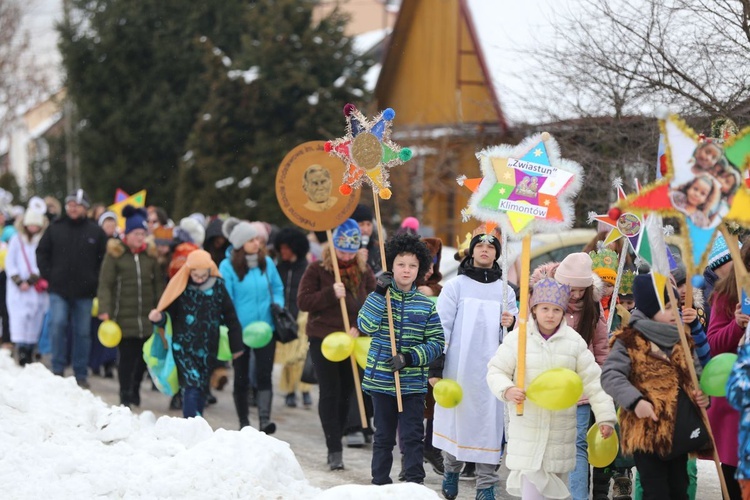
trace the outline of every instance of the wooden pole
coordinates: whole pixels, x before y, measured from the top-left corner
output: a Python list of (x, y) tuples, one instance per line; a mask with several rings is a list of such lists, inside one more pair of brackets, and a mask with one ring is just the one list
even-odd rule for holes
[[(529, 296), (530, 261), (531, 239), (530, 234), (523, 238), (522, 243), (520, 287), (520, 299), (518, 345), (517, 378), (516, 383), (517, 387), (525, 390), (525, 361), (527, 334), (527, 321), (529, 313), (528, 308)], [(522, 417), (524, 407), (523, 402), (517, 406), (517, 415)]]
[[(685, 354), (686, 364), (691, 377), (693, 389), (700, 389), (699, 383), (693, 362), (692, 350), (689, 347), (685, 331), (684, 325), (680, 316), (678, 304), (671, 284), (667, 281), (667, 291), (672, 308), (673, 313), (675, 317), (681, 345)], [(719, 478), (724, 499), (728, 500), (730, 499), (727, 488), (713, 434), (705, 408), (699, 408), (704, 423), (706, 427), (713, 446), (713, 457)]]
[[(360, 381), (356, 358), (354, 353), (351, 353), (350, 359), (354, 381), (355, 392), (357, 399), (362, 428), (365, 429), (369, 426), (366, 415)], [(336, 283), (342, 283), (337, 260), (333, 245), (333, 238), (331, 228), (326, 231), (329, 244), (329, 249), (331, 256), (335, 279)], [(345, 297), (339, 299), (345, 331), (349, 335), (350, 326)]]
[(618, 294), (628, 251), (628, 245), (623, 243), (622, 247), (618, 267), (616, 281), (614, 285), (612, 296), (610, 301), (609, 310), (607, 321), (607, 332), (610, 331), (616, 309)]
[[(373, 187), (373, 193), (374, 205), (377, 223), (382, 267), (383, 272), (387, 272), (387, 263), (386, 259), (382, 225), (378, 195)], [(392, 308), (390, 296), (390, 292), (388, 290), (385, 297), (386, 302), (391, 350), (392, 356), (396, 356), (397, 352), (392, 313)], [(400, 385), (400, 380), (399, 371), (394, 371), (394, 378), (398, 412), (402, 412), (403, 408)]]
[(720, 223), (719, 229), (725, 240), (731, 256), (732, 258), (736, 281), (738, 296), (738, 300), (741, 304), (742, 298), (742, 292), (743, 288), (747, 291), (749, 283), (748, 282), (748, 271), (745, 267), (743, 262), (741, 253), (738, 242), (738, 238), (734, 235), (730, 234), (725, 225)]

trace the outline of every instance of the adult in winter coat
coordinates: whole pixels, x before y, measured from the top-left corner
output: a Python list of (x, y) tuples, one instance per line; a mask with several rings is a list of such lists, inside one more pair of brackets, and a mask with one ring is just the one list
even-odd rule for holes
[(445, 335), (445, 354), (443, 372), (429, 382), (434, 385), (440, 377), (455, 380), (463, 390), (463, 398), (460, 405), (454, 408), (435, 407), (433, 441), (433, 446), (443, 450), (444, 466), (443, 495), (450, 500), (458, 495), (458, 478), (463, 462), (476, 462), (477, 492), (488, 490), (493, 492), (499, 481), (496, 468), (501, 456), (504, 421), (504, 405), (492, 393), (486, 385), (487, 364), (502, 340), (502, 326), (511, 327), (518, 312), (515, 295), (511, 287), (503, 280), (500, 268), (496, 261), (502, 251), (499, 240), (491, 234), (476, 234), (471, 241), (468, 255), (459, 265), (459, 275), (445, 285), (437, 301), (437, 309)]
[[(508, 446), (506, 464), (511, 471), (506, 484), (509, 493), (526, 498), (543, 498), (564, 499), (570, 496), (564, 477), (575, 467), (576, 406), (555, 412), (548, 410), (526, 400), (522, 417), (517, 415), (515, 405), (525, 400), (524, 388), (516, 386), (515, 379), (517, 375), (519, 330), (514, 330), (508, 334), (488, 365), (487, 382), (493, 394), (510, 405), (509, 410)], [(600, 384), (601, 370), (580, 335), (566, 324), (564, 314), (569, 297), (569, 287), (547, 277), (536, 284), (530, 303), (531, 311), (526, 333), (526, 376), (529, 382), (550, 369), (565, 368), (576, 372), (583, 382), (584, 393), (588, 396), (603, 436), (607, 437), (612, 434), (616, 419), (613, 399), (604, 392)]]
[(10, 340), (17, 346), (20, 366), (22, 366), (34, 360), (34, 349), (39, 340), (45, 315), (49, 305), (48, 295), (46, 291), (35, 287), (40, 278), (36, 258), (36, 249), (47, 223), (42, 213), (28, 209), (25, 213), (16, 235), (11, 238), (5, 260), (5, 266), (7, 277), (7, 292), (6, 299), (8, 307), (10, 331)]
[[(346, 424), (350, 397), (354, 383), (352, 368), (349, 359), (338, 362), (330, 361), (323, 356), (321, 346), (325, 337), (334, 332), (344, 331), (344, 323), (339, 298), (344, 297), (350, 328), (350, 335), (357, 336), (356, 322), (357, 316), (369, 292), (375, 289), (375, 279), (363, 255), (359, 252), (361, 235), (357, 223), (351, 218), (333, 231), (333, 241), (323, 249), (323, 259), (309, 265), (300, 283), (297, 300), (300, 311), (308, 312), (307, 332), (310, 352), (319, 386), (319, 415), (325, 436), (328, 455), (328, 464), (331, 470), (343, 469), (342, 435)], [(341, 282), (337, 283), (334, 275), (331, 245), (341, 273)]]
[[(305, 325), (307, 314), (302, 312), (303, 318), (299, 318), (299, 309), (297, 305), (297, 296), (300, 282), (308, 264), (306, 257), (310, 246), (305, 234), (295, 228), (283, 228), (275, 235), (274, 245), (278, 254), (277, 269), (284, 284), (284, 294), (286, 307), (294, 317), (298, 318), (298, 325)], [(279, 381), (279, 390), (285, 394), (285, 406), (292, 407), (297, 407), (297, 389), (301, 391), (305, 407), (311, 406), (312, 402), (309, 384), (301, 382), (301, 376), (308, 349), (307, 336), (301, 326), (298, 330), (298, 340), (277, 345), (276, 360), (283, 365)]]
[[(737, 290), (737, 282), (734, 267), (730, 267), (728, 274), (716, 283), (711, 296), (711, 311), (708, 328), (706, 333), (712, 358), (724, 353), (736, 353), (750, 317), (742, 313)], [(738, 433), (740, 418), (739, 412), (729, 405), (726, 397), (712, 397), (710, 406), (707, 411), (723, 472), (731, 498), (740, 498), (740, 488), (735, 476), (738, 463)], [(745, 245), (742, 250), (742, 264), (746, 269), (750, 269), (750, 245)]]
[[(248, 222), (233, 219), (225, 222), (224, 227), (231, 245), (227, 250), (226, 257), (219, 266), (219, 271), (224, 278), (227, 290), (235, 306), (239, 321), (243, 329), (253, 322), (262, 321), (273, 327), (274, 323), (271, 311), (271, 304), (284, 305), (283, 283), (271, 258), (267, 256), (259, 241), (257, 230)], [(266, 346), (254, 349), (257, 387), (258, 391), (257, 400), (259, 419), (259, 429), (269, 435), (276, 431), (276, 425), (271, 420), (272, 392), (272, 374), (276, 343), (272, 339)], [(248, 410), (248, 392), (251, 388), (249, 375), (251, 348), (245, 345), (244, 353), (234, 360), (234, 400), (241, 428), (249, 425)]]
[(103, 321), (112, 320), (118, 324), (122, 332), (122, 339), (118, 346), (119, 359), (118, 366), (118, 376), (120, 388), (120, 403), (126, 406), (140, 406), (140, 387), (146, 368), (142, 353), (143, 345), (152, 333), (152, 325), (148, 318), (149, 312), (155, 307), (164, 287), (155, 246), (145, 244), (147, 234), (146, 211), (127, 205), (122, 212), (126, 222), (123, 239), (111, 238), (107, 244), (107, 251), (101, 269), (97, 294), (99, 305), (99, 319)]
[(37, 248), (37, 261), (41, 276), (49, 282), (49, 329), (52, 346), (52, 369), (54, 374), (62, 376), (67, 362), (67, 345), (66, 328), (70, 322), (73, 331), (72, 361), (75, 378), (80, 386), (88, 389), (87, 375), (91, 341), (91, 310), (93, 299), (97, 292), (99, 270), (106, 250), (107, 236), (96, 222), (87, 218), (86, 210), (91, 206), (88, 197), (81, 188), (65, 198), (66, 216), (55, 220), (45, 232)]

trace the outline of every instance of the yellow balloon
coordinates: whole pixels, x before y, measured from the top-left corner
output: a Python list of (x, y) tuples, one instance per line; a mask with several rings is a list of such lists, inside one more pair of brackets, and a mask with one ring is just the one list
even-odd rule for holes
[(361, 336), (354, 339), (354, 352), (356, 360), (358, 364), (362, 369), (366, 368), (368, 354), (371, 343), (371, 337), (365, 336)]
[(455, 380), (447, 379), (442, 379), (437, 382), (433, 388), (433, 395), (437, 404), (446, 408), (452, 408), (457, 406), (462, 400), (462, 388)]
[(587, 433), (588, 455), (589, 462), (592, 466), (600, 468), (605, 468), (611, 464), (616, 457), (619, 450), (619, 443), (617, 435), (615, 431), (609, 438), (603, 438), (597, 424), (593, 424)]
[(321, 346), (321, 350), (324, 357), (330, 361), (336, 362), (345, 360), (347, 358), (351, 355), (354, 349), (354, 338), (344, 332), (333, 332), (325, 337)]
[(2, 247), (4, 248), (0, 248), (0, 270), (3, 270), (5, 267), (5, 262), (7, 254), (7, 247)]
[(92, 302), (91, 315), (92, 317), (96, 317), (98, 316), (99, 306), (98, 298), (94, 297)]
[(562, 368), (556, 368), (545, 371), (534, 379), (529, 385), (526, 391), (527, 398), (537, 405), (548, 410), (557, 411), (565, 409), (575, 405), (580, 398), (583, 392), (583, 384), (579, 375), (570, 369)]
[(101, 323), (98, 330), (98, 337), (101, 344), (106, 347), (116, 347), (120, 342), (122, 338), (122, 333), (118, 324), (111, 320), (106, 320)]

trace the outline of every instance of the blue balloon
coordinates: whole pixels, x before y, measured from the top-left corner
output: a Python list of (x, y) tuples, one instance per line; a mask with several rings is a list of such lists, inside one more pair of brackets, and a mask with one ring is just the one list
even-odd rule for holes
[(692, 286), (695, 288), (703, 288), (705, 281), (704, 277), (701, 275), (694, 275), (691, 279)]

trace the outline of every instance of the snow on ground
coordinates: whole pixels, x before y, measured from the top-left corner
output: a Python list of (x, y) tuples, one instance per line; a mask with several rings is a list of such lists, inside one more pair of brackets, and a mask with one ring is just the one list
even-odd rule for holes
[(0, 350), (0, 482), (3, 486), (3, 498), (19, 499), (142, 498), (242, 498), (265, 499), (301, 498), (336, 499), (375, 499), (408, 498), (412, 500), (439, 498), (434, 491), (415, 484), (400, 484), (383, 487), (355, 485), (340, 486), (323, 491), (310, 485), (288, 444), (248, 427), (241, 431), (213, 430), (204, 419), (184, 419), (165, 416), (157, 419), (151, 411), (136, 416), (123, 406), (108, 406), (98, 397), (78, 387), (74, 378), (55, 377), (40, 363), (31, 364), (22, 369), (15, 365), (7, 350)]

